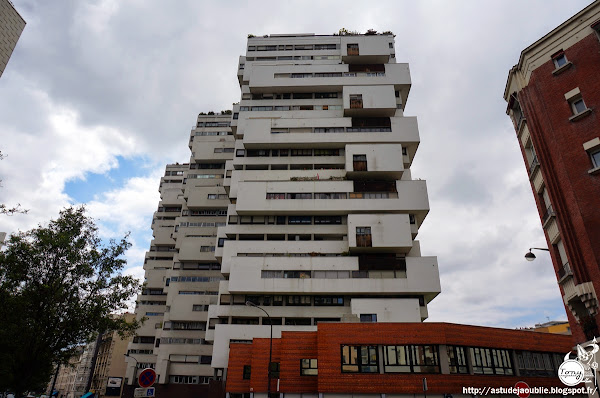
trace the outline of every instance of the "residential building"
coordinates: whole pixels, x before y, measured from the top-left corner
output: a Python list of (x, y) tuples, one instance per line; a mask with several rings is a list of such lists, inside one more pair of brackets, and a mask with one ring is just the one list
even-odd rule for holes
[(522, 51), (518, 63), (510, 70), (503, 98), (508, 102), (507, 112), (514, 124), (542, 224), (574, 340), (579, 343), (599, 336), (598, 292), (600, 292), (600, 208), (597, 203), (600, 190), (600, 120), (597, 113), (600, 108), (600, 8), (600, 1), (595, 1), (584, 9)]
[[(127, 347), (132, 338), (121, 338), (117, 331), (110, 331), (102, 334), (99, 344), (95, 366), (92, 378), (91, 391), (95, 393), (97, 398), (101, 398), (121, 395), (121, 387), (123, 383), (126, 369), (125, 354), (127, 354)], [(131, 322), (136, 315), (128, 313), (122, 315), (126, 321)]]
[(25, 20), (20, 15), (10, 0), (0, 0), (0, 77), (1, 77), (5, 69), (20, 36), (26, 24)]
[(200, 114), (190, 136), (189, 145), (191, 156), (189, 163), (168, 165), (160, 183), (161, 200), (153, 217), (152, 227), (154, 238), (145, 259), (145, 285), (142, 294), (138, 296), (135, 313), (138, 319), (147, 318), (129, 345), (125, 383), (128, 389), (124, 393), (132, 395), (132, 388), (137, 385), (137, 377), (143, 368), (154, 368), (158, 374), (157, 395), (185, 397), (221, 393), (221, 383), (210, 383), (214, 373), (211, 367), (213, 345), (204, 338), (209, 305), (216, 304), (220, 282), (223, 278), (220, 264), (215, 257), (217, 228), (225, 225), (229, 201), (223, 185), (226, 161), (234, 158), (234, 137), (230, 127), (231, 115), (208, 115)]
[[(71, 358), (67, 364), (60, 366), (54, 390), (58, 392), (57, 398), (80, 398), (87, 392), (86, 389), (90, 376), (92, 364), (96, 344), (95, 341), (79, 347), (78, 352)], [(53, 379), (49, 381), (48, 390), (51, 388)]]
[(224, 186), (229, 196), (227, 226), (219, 228), (215, 256), (220, 262), (224, 280), (220, 283), (218, 304), (210, 306), (206, 339), (215, 343), (211, 361), (217, 378), (226, 377), (230, 342), (250, 341), (257, 337), (269, 337), (272, 328), (274, 337), (280, 338), (282, 331), (317, 330), (317, 324), (329, 322), (420, 322), (427, 318), (427, 304), (441, 292), (436, 256), (422, 256), (416, 236), (429, 210), (426, 182), (412, 178), (410, 167), (420, 142), (416, 117), (403, 116), (411, 84), (408, 64), (396, 62), (394, 38), (392, 33), (375, 35), (321, 36), (310, 34), (274, 35), (248, 38), (246, 56), (240, 57), (238, 75), (242, 99), (233, 108), (231, 128), (235, 136), (235, 157), (226, 163)]
[[(503, 396), (514, 392), (497, 392), (489, 389), (502, 387), (506, 389), (523, 382), (536, 388), (566, 387), (557, 377), (558, 367), (562, 364), (565, 354), (572, 350), (571, 336), (443, 323), (385, 323), (368, 324), (346, 323), (319, 324), (316, 331), (291, 332), (283, 331), (280, 338), (274, 339), (272, 359), (277, 365), (276, 380), (271, 391), (273, 396), (334, 398), (347, 397), (443, 397)], [(231, 343), (226, 389), (228, 398), (243, 398), (263, 396), (267, 389), (268, 376), (267, 372), (270, 342), (268, 338), (256, 338), (250, 343)], [(559, 393), (543, 394), (532, 392), (533, 396), (560, 397)]]
[[(285, 331), (317, 331), (317, 324), (329, 322), (420, 322), (427, 317), (427, 304), (441, 291), (436, 257), (422, 256), (416, 235), (429, 210), (426, 181), (413, 179), (410, 168), (419, 144), (417, 119), (403, 114), (411, 84), (408, 64), (395, 62), (394, 35), (318, 36), (310, 33), (249, 38), (246, 56), (240, 58), (238, 76), (242, 96), (230, 115), (200, 115), (190, 138), (190, 163), (168, 165), (160, 187), (161, 201), (152, 221), (154, 237), (144, 265), (146, 275), (144, 292), (138, 297), (136, 316), (148, 318), (130, 345), (124, 397), (132, 395), (136, 377), (142, 368), (153, 367), (158, 374), (157, 395), (190, 396), (220, 394), (227, 374), (230, 343), (270, 336), (271, 325), (276, 339)], [(261, 307), (264, 311), (246, 306), (247, 302)]]

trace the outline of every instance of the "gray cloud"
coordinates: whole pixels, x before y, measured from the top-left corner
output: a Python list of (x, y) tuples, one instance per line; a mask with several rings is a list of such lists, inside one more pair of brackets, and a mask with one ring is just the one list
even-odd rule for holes
[[(0, 189), (0, 200), (5, 203), (25, 203), (33, 213), (0, 220), (2, 230), (26, 229), (55, 215), (69, 200), (62, 190), (65, 181), (113, 168), (115, 156), (145, 156), (151, 166), (188, 159), (187, 138), (198, 111), (227, 109), (240, 98), (236, 74), (238, 56), (245, 51), (246, 35), (286, 32), (333, 33), (342, 27), (363, 31), (370, 28), (395, 32), (397, 61), (410, 63), (413, 83), (405, 114), (418, 116), (422, 141), (413, 166), (413, 177), (427, 179), (431, 210), (419, 234), (424, 254), (439, 256), (443, 293), (430, 304), (430, 320), (509, 326), (545, 321), (545, 317), (565, 317), (549, 258), (526, 264), (522, 257), (528, 247), (545, 243), (514, 131), (508, 120), (502, 95), (509, 68), (517, 62), (521, 50), (590, 3), (586, 0), (566, 2), (557, 0), (509, 1), (383, 1), (371, 3), (299, 1), (215, 2), (189, 0), (173, 3), (161, 1), (125, 2), (114, 0), (50, 2), (39, 0), (12, 0), (28, 23), (0, 82), (0, 149), (10, 156), (1, 163), (4, 188)], [(132, 231), (148, 236), (149, 226), (140, 226), (140, 220), (151, 215), (152, 205), (135, 206), (139, 180), (132, 180), (107, 194), (99, 193), (93, 207), (110, 222), (109, 212), (127, 211), (128, 216), (111, 229)], [(139, 262), (149, 242), (137, 242), (135, 255)], [(138, 177), (148, 178), (148, 170), (140, 170)]]

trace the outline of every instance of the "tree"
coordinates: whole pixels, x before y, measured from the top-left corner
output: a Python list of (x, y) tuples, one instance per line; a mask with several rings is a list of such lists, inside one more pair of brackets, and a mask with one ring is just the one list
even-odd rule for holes
[(66, 363), (80, 344), (90, 341), (100, 330), (118, 330), (122, 335), (131, 334), (140, 326), (138, 321), (127, 322), (123, 317), (110, 316), (126, 309), (128, 300), (140, 290), (139, 280), (120, 274), (127, 261), (121, 257), (130, 246), (126, 236), (119, 241), (110, 240), (108, 244), (102, 244), (93, 220), (85, 215), (85, 207), (70, 207), (61, 211), (58, 219), (50, 221), (48, 225), (11, 235), (4, 251), (0, 252), (0, 385), (0, 390), (14, 390), (18, 396), (27, 391), (39, 391), (46, 386), (51, 377), (53, 366)]

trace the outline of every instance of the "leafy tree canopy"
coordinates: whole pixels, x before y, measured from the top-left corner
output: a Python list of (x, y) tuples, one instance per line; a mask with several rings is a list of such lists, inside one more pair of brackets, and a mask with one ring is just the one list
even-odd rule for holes
[(122, 256), (130, 246), (126, 236), (118, 242), (113, 240), (106, 244), (101, 243), (97, 228), (92, 219), (86, 216), (84, 207), (70, 207), (61, 211), (59, 217), (45, 226), (40, 225), (31, 231), (15, 233), (7, 240), (5, 250), (0, 252), (0, 368), (0, 391), (13, 389), (17, 394), (44, 389), (51, 377), (52, 369), (55, 364), (65, 364), (76, 351), (79, 344), (87, 342), (101, 330), (118, 330), (122, 335), (132, 334), (140, 326), (137, 321), (128, 322), (122, 317), (110, 316), (126, 309), (128, 300), (140, 290), (139, 280), (120, 274), (127, 262)]

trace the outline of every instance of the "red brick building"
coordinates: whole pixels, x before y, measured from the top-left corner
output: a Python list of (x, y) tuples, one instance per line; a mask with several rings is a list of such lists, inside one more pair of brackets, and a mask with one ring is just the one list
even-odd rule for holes
[(521, 52), (519, 63), (510, 70), (504, 96), (509, 105), (507, 111), (515, 126), (549, 249), (575, 341), (582, 342), (599, 335), (598, 293), (600, 289), (600, 121), (598, 114), (600, 107), (600, 1), (596, 1)]
[[(463, 387), (513, 387), (518, 381), (524, 381), (531, 387), (565, 387), (558, 379), (556, 370), (572, 347), (571, 336), (443, 323), (321, 323), (316, 332), (282, 332), (282, 338), (273, 339), (271, 392), (289, 397), (311, 396), (330, 397), (351, 394), (375, 394), (389, 397), (408, 394), (423, 394), (423, 379), (426, 378), (429, 396), (439, 396), (443, 394), (478, 395), (464, 392)], [(269, 339), (255, 338), (252, 343), (231, 343), (226, 388), (230, 398), (250, 397), (250, 393), (265, 395), (268, 383)]]

